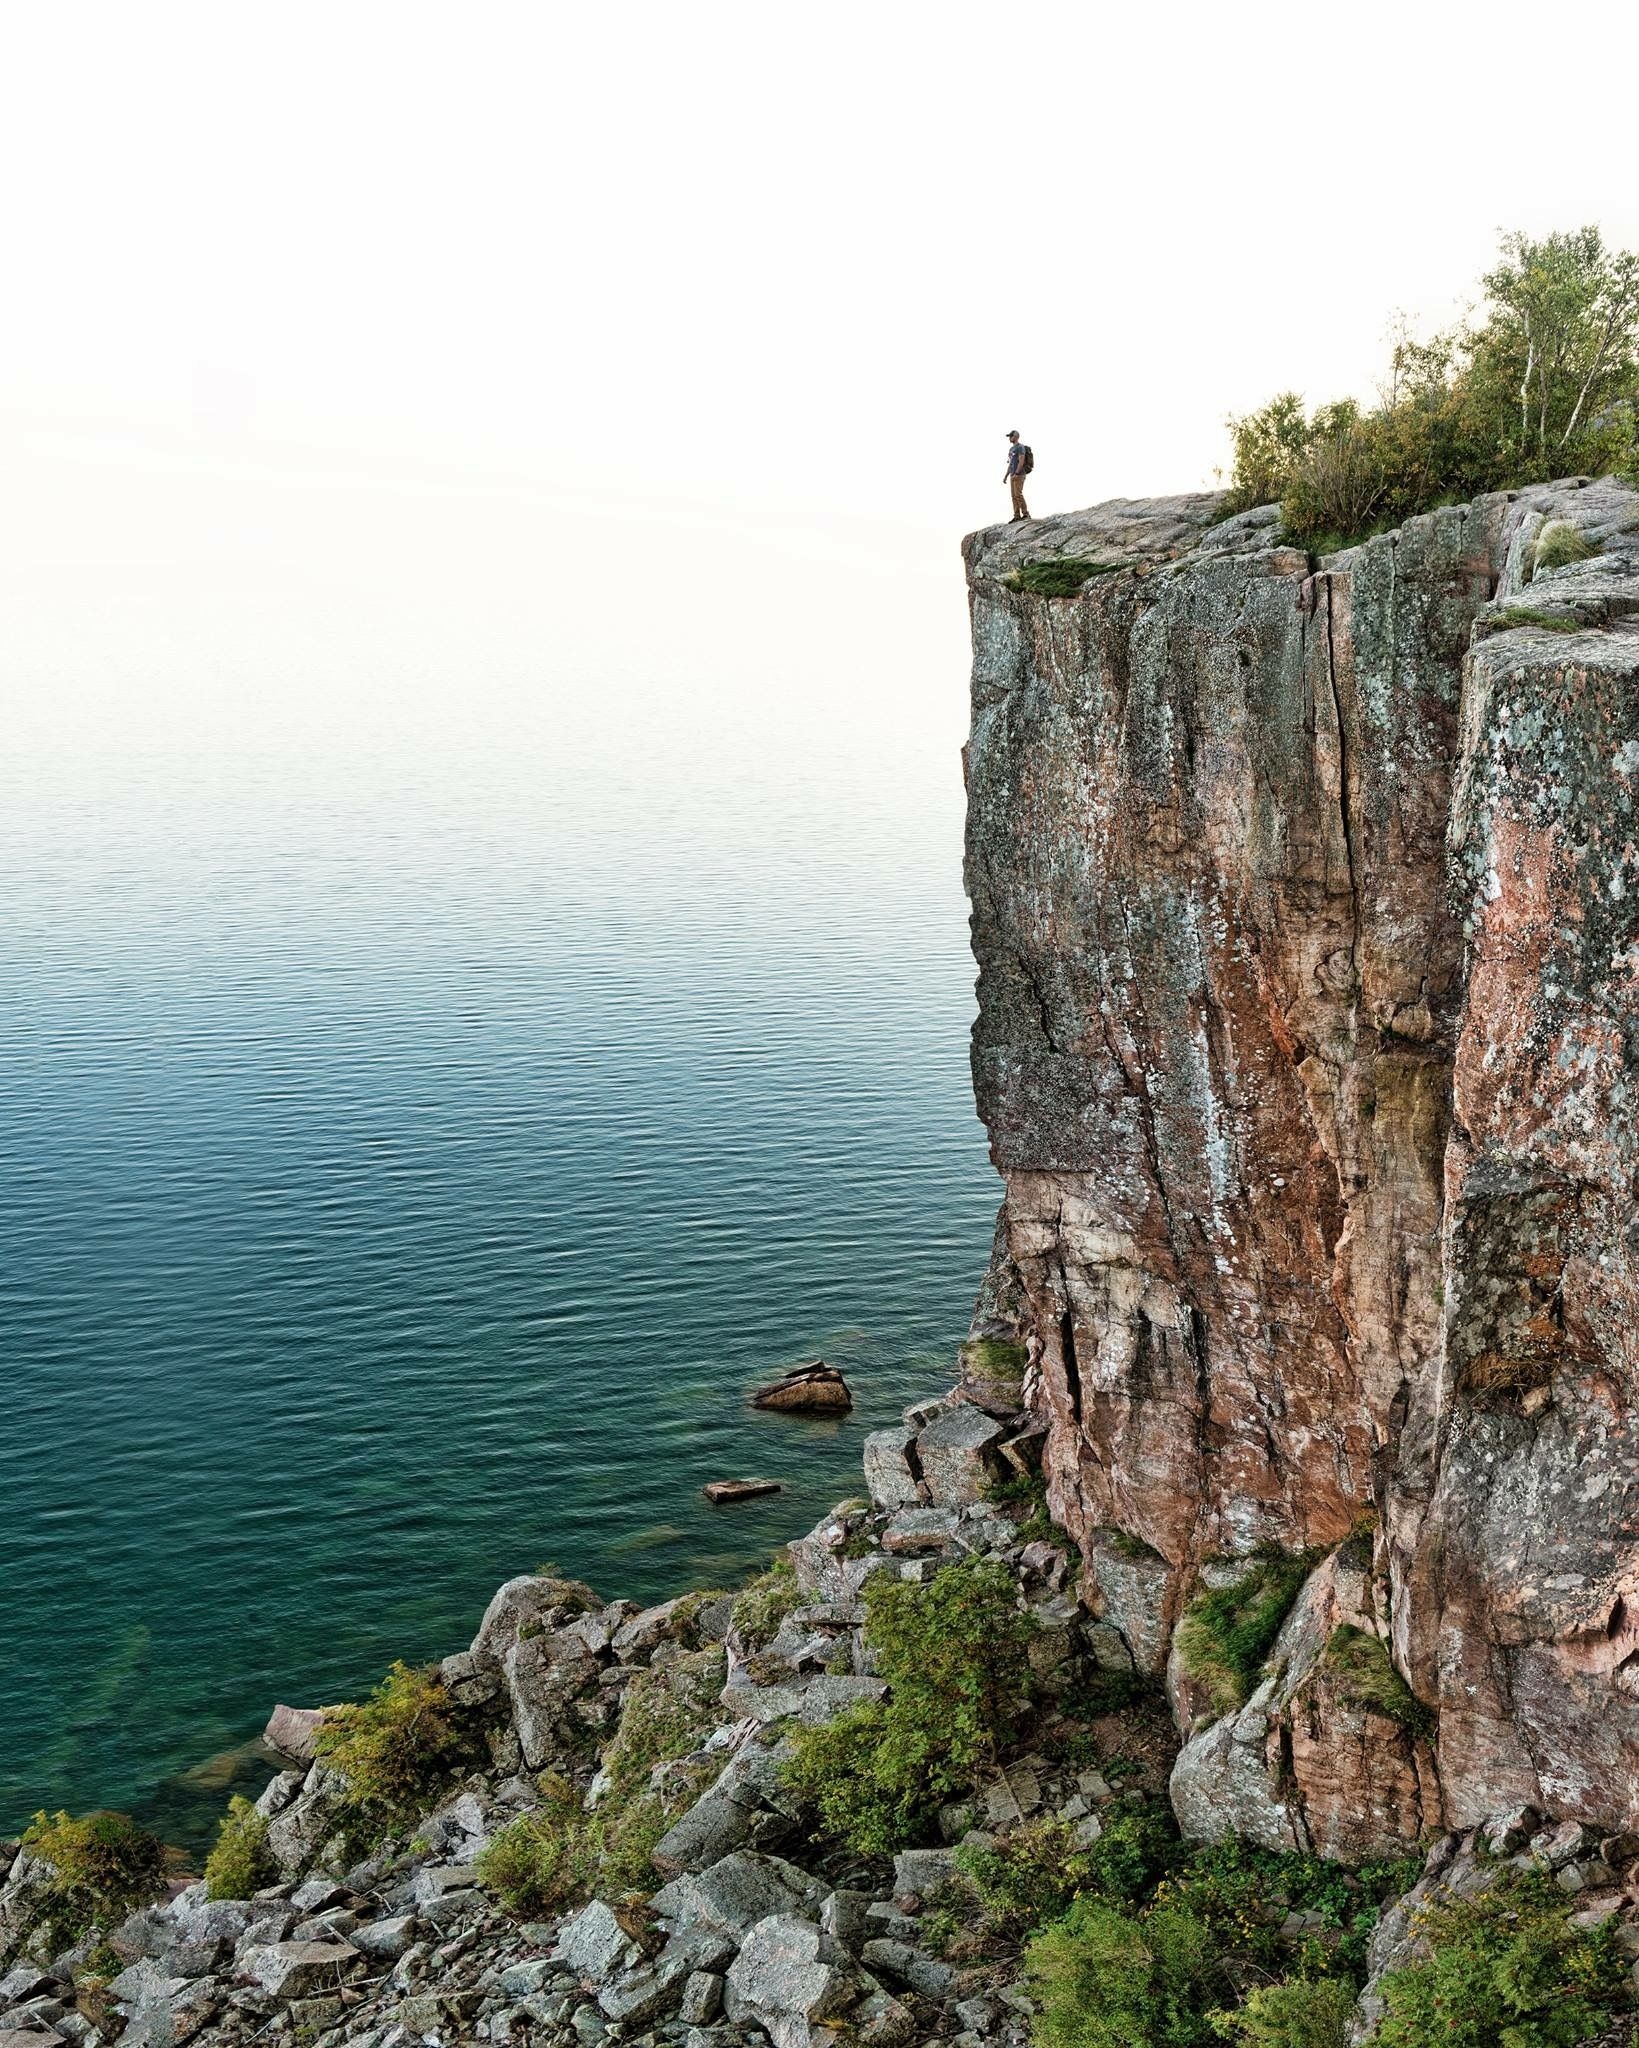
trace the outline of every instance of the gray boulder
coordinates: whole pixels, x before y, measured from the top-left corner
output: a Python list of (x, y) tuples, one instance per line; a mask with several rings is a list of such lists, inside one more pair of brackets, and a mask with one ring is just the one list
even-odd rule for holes
[(691, 1806), (655, 1845), (651, 1861), (666, 1878), (704, 1869), (737, 1850), (759, 1846), (790, 1830), (790, 1823), (783, 1816), (764, 1812), (713, 1789)]
[(869, 1969), (931, 2000), (942, 2001), (950, 1995), (955, 1983), (955, 1973), (951, 1968), (904, 1942), (887, 1938), (879, 1938), (866, 1942), (861, 1958)]
[(953, 1397), (916, 1433), (915, 1448), (926, 1496), (937, 1507), (962, 1507), (981, 1501), (990, 1482), (1000, 1475), (1001, 1465), (994, 1447), (1005, 1432), (1002, 1424), (967, 1400)]
[(522, 1641), (537, 1639), (597, 1608), (596, 1598), (585, 1585), (541, 1574), (522, 1575), (504, 1583), (492, 1597), (469, 1652), (474, 1668), (493, 1672), (501, 1667), (508, 1653)]
[(558, 1954), (563, 1963), (583, 1982), (602, 1982), (612, 1977), (632, 1946), (630, 1937), (609, 1906), (601, 1900), (594, 1900), (563, 1925), (559, 1933)]
[(883, 1549), (894, 1556), (942, 1555), (955, 1547), (958, 1528), (958, 1516), (948, 1507), (905, 1507), (893, 1514), (883, 1529), (881, 1540)]
[(840, 2016), (859, 2000), (861, 1987), (833, 1941), (813, 1922), (783, 1913), (762, 1920), (748, 1931), (726, 1981), (726, 2010), (731, 2023), (761, 2025), (777, 2048), (827, 2048), (836, 2031), (824, 2023)]
[(864, 1478), (872, 1501), (878, 1508), (891, 1510), (913, 1505), (921, 1498), (908, 1453), (915, 1437), (909, 1428), (901, 1426), (869, 1433), (864, 1440), (863, 1453)]
[(361, 1973), (364, 1961), (358, 1950), (347, 1941), (327, 1943), (293, 1941), (252, 1947), (240, 1959), (239, 1974), (273, 1998), (288, 2000), (331, 1992)]
[(679, 1877), (660, 1889), (651, 1900), (652, 1911), (670, 1930), (697, 1927), (737, 1936), (767, 1917), (799, 1913), (803, 1900), (770, 1859), (748, 1852), (736, 1852), (703, 1871)]
[(396, 1962), (414, 1941), (417, 1922), (415, 1913), (405, 1913), (362, 1924), (353, 1930), (349, 1938), (354, 1946), (370, 1960), (380, 1962)]
[(264, 1729), (263, 1742), (278, 1757), (304, 1768), (315, 1761), (317, 1736), (324, 1719), (324, 1710), (295, 1708), (277, 1703)]
[(894, 1892), (896, 1897), (913, 1895), (926, 1899), (951, 1882), (957, 1871), (953, 1854), (949, 1849), (913, 1849), (900, 1852), (894, 1857)]

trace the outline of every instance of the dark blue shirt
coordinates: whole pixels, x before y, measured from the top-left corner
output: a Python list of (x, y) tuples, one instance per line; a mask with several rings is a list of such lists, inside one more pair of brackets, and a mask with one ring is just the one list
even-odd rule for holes
[(1008, 462), (1007, 475), (1012, 476), (1022, 473), (1023, 460), (1028, 450), (1028, 446), (1022, 442), (1011, 444)]

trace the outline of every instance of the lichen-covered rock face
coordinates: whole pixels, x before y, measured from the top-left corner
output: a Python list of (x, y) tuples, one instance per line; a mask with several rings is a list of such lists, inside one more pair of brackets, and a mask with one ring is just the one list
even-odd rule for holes
[[(1439, 1721), (1439, 1769), (1448, 1816), (1460, 1824), (1524, 1802), (1612, 1827), (1632, 1825), (1639, 1775), (1639, 1454), (1631, 1435), (1639, 1362), (1639, 496), (1611, 483), (1549, 486), (1445, 509), (1321, 562), (1280, 544), (1271, 510), (1217, 522), (1214, 496), (1115, 506), (973, 535), (966, 545), (975, 643), (967, 873), (980, 978), (974, 1083), (1007, 1194), (987, 1291), (1030, 1356), (1022, 1396), (1048, 1427), (1045, 1462), (1054, 1510), (1080, 1540), (1097, 1599), (1150, 1670), (1208, 1558), (1338, 1544), (1371, 1506), (1383, 1514), (1384, 1617), (1400, 1668)], [(1319, 1744), (1301, 1757), (1315, 1839), (1338, 1838), (1332, 1806), (1374, 1792), (1359, 1764)], [(1022, 561), (1055, 554), (1100, 565), (1073, 600), (1028, 595), (1005, 580)], [(1595, 543), (1593, 558), (1525, 582), (1536, 531), (1565, 516)], [(1439, 1794), (1403, 1754), (1385, 1837), (1439, 1812)], [(1362, 1727), (1329, 1717), (1361, 1754)]]

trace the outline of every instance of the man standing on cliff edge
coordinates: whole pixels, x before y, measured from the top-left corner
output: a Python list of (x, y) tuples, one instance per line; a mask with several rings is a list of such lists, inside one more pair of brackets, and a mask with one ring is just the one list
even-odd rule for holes
[(1018, 430), (1009, 430), (1007, 438), (1010, 445), (1007, 467), (1004, 473), (1004, 481), (1010, 485), (1012, 505), (1011, 523), (1030, 519), (1030, 515), (1024, 497), (1024, 481), (1033, 469), (1033, 452), (1027, 444), (1022, 443)]

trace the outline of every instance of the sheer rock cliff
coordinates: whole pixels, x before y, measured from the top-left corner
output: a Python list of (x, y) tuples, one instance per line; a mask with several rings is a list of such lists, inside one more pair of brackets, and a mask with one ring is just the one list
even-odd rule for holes
[[(1022, 1401), (1043, 1428), (1051, 1502), (1085, 1555), (1092, 1598), (1144, 1667), (1161, 1672), (1189, 1600), (1267, 1551), (1324, 1555), (1259, 1690), (1240, 1712), (1212, 1723), (1171, 1649), (1169, 1683), (1185, 1744), (1173, 1789), (1186, 1828), (1369, 1855), (1524, 1805), (1614, 1831), (1639, 1823), (1639, 1223), (1639, 496), (1611, 481), (1574, 480), (1448, 507), (1321, 560), (1281, 544), (1273, 508), (1224, 519), (1214, 495), (1131, 502), (975, 534), (965, 543), (974, 639), (967, 873), (979, 975), (974, 1084), (1006, 1193), (976, 1333), (1029, 1347)], [(1350, 1698), (1327, 1647), (1342, 1627), (1379, 1637), (1409, 1690), (1404, 1702)], [(1077, 595), (1053, 598), (1010, 583), (1023, 564), (1058, 557), (1092, 565)], [(1556, 517), (1581, 531), (1589, 558), (1532, 574), (1536, 534)], [(1335, 1553), (1351, 1538), (1365, 1568), (1340, 1572)]]

